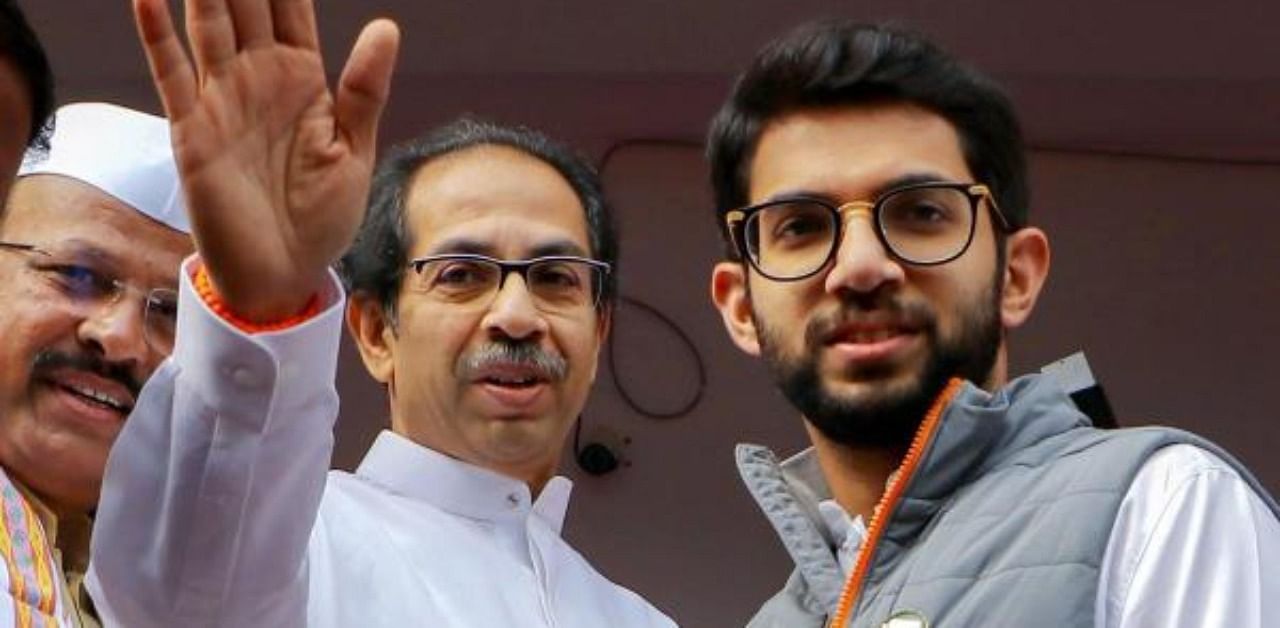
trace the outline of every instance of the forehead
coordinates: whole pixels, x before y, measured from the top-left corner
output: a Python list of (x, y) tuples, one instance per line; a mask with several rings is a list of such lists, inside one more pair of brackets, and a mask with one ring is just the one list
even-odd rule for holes
[(533, 251), (550, 243), (565, 242), (585, 253), (589, 250), (584, 207), (570, 184), (549, 164), (513, 148), (498, 146), (482, 146), (466, 149), (430, 161), (419, 169), (412, 178), (406, 200), (406, 221), (413, 238), (413, 255), (420, 255), (451, 251), (440, 249), (458, 242), (469, 242), (466, 248), (507, 258), (526, 257)]
[(915, 177), (926, 177), (963, 182), (972, 182), (972, 176), (965, 160), (958, 133), (946, 119), (925, 109), (905, 103), (884, 104), (799, 110), (771, 121), (763, 130), (750, 170), (750, 201), (757, 202), (782, 194), (801, 192), (825, 195), (845, 200), (864, 199), (892, 186), (895, 181)]
[(0, 200), (4, 199), (25, 150), (31, 115), (28, 93), (28, 87), (14, 65), (8, 58), (0, 56)]
[(152, 283), (174, 284), (181, 259), (195, 249), (190, 237), (144, 215), (124, 203), (92, 186), (71, 178), (58, 175), (35, 175), (22, 178), (14, 183), (0, 228), (0, 238), (47, 247), (59, 247), (62, 243), (73, 242), (79, 247), (91, 247), (124, 268), (120, 271), (144, 276)]

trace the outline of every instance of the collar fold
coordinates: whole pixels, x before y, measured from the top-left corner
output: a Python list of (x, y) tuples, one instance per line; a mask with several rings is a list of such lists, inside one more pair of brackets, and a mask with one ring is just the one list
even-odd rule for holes
[(556, 476), (547, 483), (536, 500), (532, 499), (528, 486), (523, 482), (498, 473), (448, 456), (418, 444), (389, 430), (383, 430), (356, 471), (357, 476), (374, 483), (397, 495), (424, 502), (452, 514), (473, 519), (492, 521), (522, 521), (532, 514), (544, 521), (551, 529), (560, 535), (573, 484), (567, 478)]

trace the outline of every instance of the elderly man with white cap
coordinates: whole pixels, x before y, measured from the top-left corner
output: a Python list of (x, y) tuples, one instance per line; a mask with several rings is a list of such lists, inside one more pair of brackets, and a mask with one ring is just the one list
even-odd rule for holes
[(193, 250), (170, 143), (168, 122), (161, 118), (106, 104), (76, 104), (60, 108), (49, 148), (28, 151), (0, 222), (0, 395), (0, 591), (0, 626), (98, 626), (94, 610), (81, 585), (89, 557), (90, 516), (95, 508), (109, 450), (134, 405), (142, 385), (172, 350), (176, 318), (177, 274), (181, 260)]

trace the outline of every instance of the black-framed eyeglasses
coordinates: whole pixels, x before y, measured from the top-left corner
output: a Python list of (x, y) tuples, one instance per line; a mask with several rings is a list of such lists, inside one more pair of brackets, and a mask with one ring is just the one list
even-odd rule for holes
[(735, 247), (760, 274), (776, 281), (793, 281), (810, 277), (826, 267), (838, 250), (848, 218), (857, 213), (869, 213), (877, 236), (889, 254), (906, 263), (924, 266), (945, 264), (963, 255), (973, 241), (978, 209), (985, 198), (1001, 230), (1010, 231), (1010, 224), (997, 206), (988, 186), (974, 183), (930, 182), (904, 186), (887, 191), (872, 201), (852, 201), (839, 206), (824, 198), (804, 196), (781, 198), (727, 213), (725, 219)]
[(511, 272), (521, 276), (536, 308), (549, 313), (566, 313), (588, 310), (599, 306), (605, 277), (611, 270), (609, 263), (582, 257), (561, 255), (540, 257), (524, 260), (502, 260), (478, 254), (457, 253), (428, 256), (410, 260), (409, 265), (415, 272), (410, 278), (409, 288), (442, 303), (481, 309), (490, 307)]
[(104, 308), (116, 305), (128, 295), (138, 295), (142, 303), (144, 339), (148, 347), (165, 357), (172, 353), (176, 327), (178, 294), (176, 290), (167, 288), (141, 289), (116, 277), (87, 256), (53, 247), (45, 248), (31, 244), (0, 241), (0, 249), (30, 254), (27, 266), (50, 295), (58, 297), (55, 302), (79, 318), (89, 318), (99, 315)]

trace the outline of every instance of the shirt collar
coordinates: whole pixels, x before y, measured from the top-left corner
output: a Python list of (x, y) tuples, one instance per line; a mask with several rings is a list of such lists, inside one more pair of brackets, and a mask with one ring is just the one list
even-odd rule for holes
[(356, 471), (357, 476), (379, 485), (393, 493), (430, 504), (452, 514), (482, 520), (523, 520), (533, 513), (560, 535), (572, 487), (571, 481), (563, 477), (553, 477), (544, 487), (536, 501), (531, 500), (530, 491), (525, 483), (485, 468), (473, 465), (425, 447), (391, 431), (384, 430), (379, 435)]
[(838, 564), (846, 577), (854, 570), (859, 552), (867, 532), (862, 516), (851, 517), (834, 499), (821, 501), (818, 505), (821, 518), (832, 538), (836, 540), (836, 555)]

